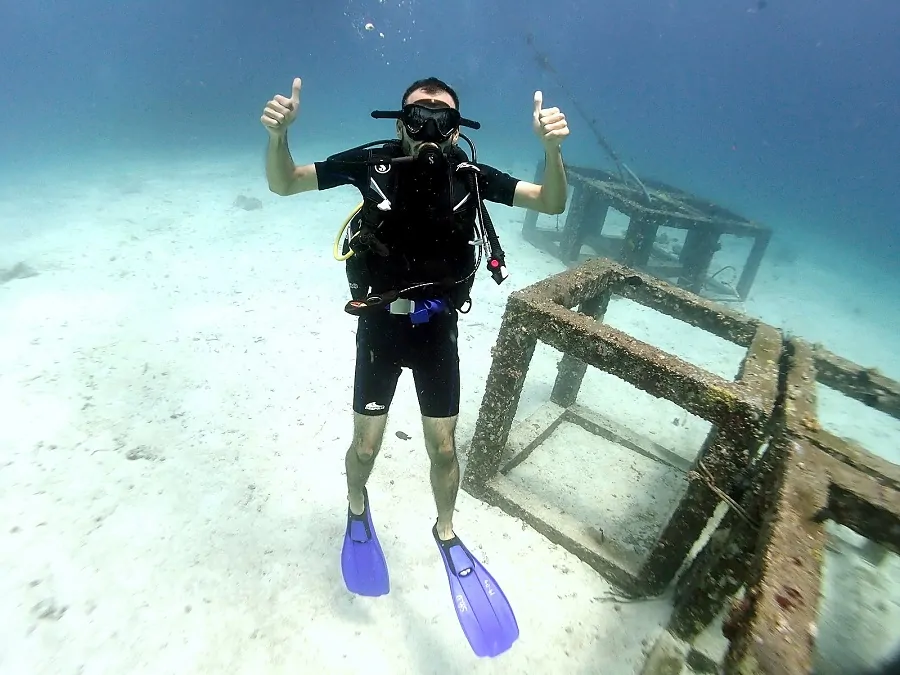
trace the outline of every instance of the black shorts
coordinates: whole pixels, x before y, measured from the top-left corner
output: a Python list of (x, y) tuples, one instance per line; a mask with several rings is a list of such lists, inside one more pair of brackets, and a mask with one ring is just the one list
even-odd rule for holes
[(421, 415), (439, 418), (455, 416), (459, 411), (460, 381), (457, 336), (457, 315), (455, 311), (434, 316), (426, 323), (413, 325), (408, 315), (393, 315), (386, 311), (360, 317), (356, 339), (357, 346), (353, 410), (361, 415), (379, 415), (388, 413), (402, 368), (412, 369)]

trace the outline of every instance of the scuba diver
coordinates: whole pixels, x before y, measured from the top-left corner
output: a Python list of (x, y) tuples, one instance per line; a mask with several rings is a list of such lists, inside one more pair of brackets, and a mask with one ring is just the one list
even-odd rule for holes
[[(402, 368), (413, 371), (438, 518), (432, 530), (447, 571), (460, 623), (476, 654), (493, 657), (509, 648), (518, 636), (517, 622), (500, 588), (454, 533), (452, 519), (461, 478), (454, 437), (460, 398), (457, 320), (471, 305), (470, 292), (482, 259), (496, 284), (507, 277), (504, 254), (484, 204), (486, 200), (552, 214), (564, 212), (568, 190), (560, 145), (569, 132), (565, 116), (556, 108), (544, 108), (541, 91), (534, 94), (533, 128), (545, 149), (546, 167), (542, 186), (523, 181), (477, 161), (475, 146), (461, 131), (461, 127), (478, 129), (480, 124), (460, 116), (458, 95), (448, 84), (434, 77), (413, 82), (402, 95), (400, 111), (373, 111), (372, 118), (395, 120), (397, 138), (362, 145), (308, 165), (295, 165), (288, 147), (287, 132), (299, 112), (301, 80), (294, 78), (291, 97), (277, 95), (265, 105), (261, 121), (269, 135), (265, 172), (270, 190), (282, 196), (352, 184), (362, 193), (362, 204), (348, 217), (335, 242), (335, 258), (345, 262), (351, 297), (344, 310), (358, 318), (353, 406), (354, 434), (345, 459), (348, 493), (348, 517), (342, 554), (343, 577), (350, 592), (374, 597), (388, 593), (390, 587), (387, 565), (373, 526), (366, 483), (382, 443), (388, 413)], [(470, 146), (471, 158), (457, 145), (461, 138)]]

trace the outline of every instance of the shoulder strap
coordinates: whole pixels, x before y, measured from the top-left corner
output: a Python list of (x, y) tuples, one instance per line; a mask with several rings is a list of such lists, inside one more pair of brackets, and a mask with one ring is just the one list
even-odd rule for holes
[(391, 201), (395, 198), (396, 184), (396, 172), (390, 162), (378, 163), (377, 159), (393, 159), (404, 154), (399, 140), (384, 142), (382, 147), (370, 149), (367, 154), (368, 160), (368, 173), (367, 188), (364, 194), (364, 199), (375, 203), (378, 209), (384, 211), (390, 209)]
[(389, 139), (375, 141), (363, 144), (332, 155), (326, 158), (326, 161), (337, 161), (360, 162), (358, 152), (364, 150), (378, 146), (382, 146), (382, 148), (376, 148), (376, 150), (385, 150), (386, 153), (397, 153), (402, 152), (400, 145), (400, 141), (396, 139)]

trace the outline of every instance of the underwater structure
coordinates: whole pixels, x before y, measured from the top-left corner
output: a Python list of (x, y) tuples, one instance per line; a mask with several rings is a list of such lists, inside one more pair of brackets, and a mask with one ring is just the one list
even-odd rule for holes
[[(813, 670), (827, 522), (840, 523), (866, 538), (873, 558), (900, 551), (900, 468), (856, 443), (824, 430), (817, 417), (816, 386), (820, 383), (887, 415), (900, 419), (900, 384), (877, 373), (679, 287), (610, 259), (595, 258), (510, 295), (502, 321), (463, 479), (463, 489), (524, 521), (604, 575), (630, 600), (674, 593), (670, 623), (647, 657), (643, 673), (715, 672), (799, 675)], [(548, 440), (562, 423), (575, 425), (682, 479), (680, 494), (642, 555), (613, 537), (603, 536), (558, 504), (530, 492), (510, 476), (535, 453), (560, 452)], [(666, 399), (710, 423), (709, 434), (692, 462), (617, 422), (613, 415), (577, 404), (576, 399), (588, 366), (602, 370), (658, 398)], [(745, 349), (737, 377), (729, 381), (603, 323), (612, 296), (625, 298), (709, 332)], [(562, 352), (550, 399), (528, 418), (514, 423), (525, 379), (538, 341)], [(697, 645), (697, 637), (723, 616), (724, 652), (710, 655)], [(646, 252), (649, 245), (636, 235), (637, 247)]]
[[(567, 264), (580, 263), (582, 246), (587, 244), (600, 255), (611, 258), (660, 278), (677, 280), (677, 285), (696, 293), (722, 300), (743, 301), (747, 298), (771, 238), (771, 230), (710, 201), (661, 182), (638, 178), (623, 164), (621, 175), (600, 169), (571, 166), (566, 168), (568, 180), (574, 191), (562, 230), (538, 228), (538, 212), (528, 210), (521, 233), (526, 240)], [(725, 234), (752, 241), (734, 286), (722, 282), (718, 275), (721, 270), (711, 272), (710, 266)], [(628, 216), (629, 224), (624, 237), (604, 233), (604, 225), (610, 208)], [(677, 251), (663, 245), (666, 237), (658, 235), (663, 227), (686, 231), (685, 236)], [(545, 165), (539, 162), (534, 180), (540, 185)]]

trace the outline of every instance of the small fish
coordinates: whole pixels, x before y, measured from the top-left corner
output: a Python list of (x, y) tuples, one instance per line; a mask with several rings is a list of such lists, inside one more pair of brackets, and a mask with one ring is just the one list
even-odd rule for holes
[(410, 440), (411, 436), (402, 431), (397, 431), (395, 434), (397, 438), (401, 439), (402, 440)]

